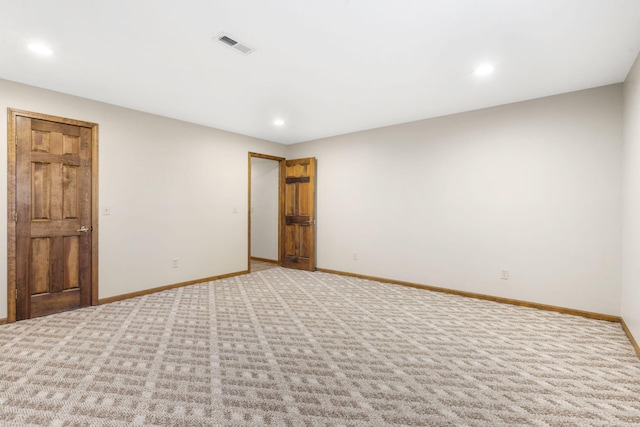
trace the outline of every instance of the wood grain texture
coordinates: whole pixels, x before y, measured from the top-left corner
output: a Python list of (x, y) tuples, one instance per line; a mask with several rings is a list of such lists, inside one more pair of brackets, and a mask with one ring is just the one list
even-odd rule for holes
[(282, 157), (275, 156), (264, 154), (252, 152), (249, 152), (249, 157), (252, 158), (259, 158), (268, 160), (281, 161), (285, 161), (286, 159)]
[(84, 126), (79, 122), (74, 120), (70, 120), (69, 123), (63, 123), (59, 118), (46, 115), (39, 117), (36, 114), (31, 113), (27, 114), (20, 114), (32, 118), (32, 130), (47, 132), (52, 132), (55, 134), (59, 134), (59, 136), (51, 136), (55, 139), (57, 147), (53, 149), (54, 144), (52, 141), (52, 151), (57, 152), (62, 152), (62, 143), (63, 139), (62, 135), (76, 136), (80, 136), (80, 131), (78, 128)]
[[(93, 228), (90, 246), (91, 254), (91, 271), (90, 275), (91, 285), (91, 290), (90, 301), (91, 305), (98, 305), (98, 301), (99, 289), (98, 285), (99, 277), (98, 273), (99, 269), (99, 260), (98, 256), (99, 250), (99, 232), (98, 234), (99, 226), (99, 153), (98, 146), (99, 124), (94, 124), (91, 128), (86, 128), (85, 132), (90, 133), (91, 143), (91, 181), (92, 185), (91, 190), (91, 223)], [(85, 251), (85, 248), (80, 249)]]
[(50, 153), (50, 136), (49, 132), (40, 131), (32, 130), (32, 152), (37, 152)]
[(635, 351), (639, 358), (640, 358), (640, 346), (636, 340), (635, 339), (630, 330), (623, 319), (620, 319), (620, 322), (623, 329), (629, 340), (634, 348)]
[(66, 264), (66, 259), (63, 258), (66, 254), (64, 251), (64, 236), (57, 236), (50, 239), (52, 243), (51, 248), (50, 271), (51, 284), (50, 282), (50, 292), (53, 294), (64, 292), (64, 268)]
[(269, 263), (278, 264), (278, 260), (274, 260), (265, 258), (255, 257), (250, 257), (251, 260), (264, 262)]
[(80, 151), (79, 146), (80, 148), (80, 139), (78, 136), (64, 135), (63, 140), (63, 154), (78, 155)]
[(77, 236), (68, 236), (64, 238), (64, 256), (65, 264), (63, 269), (64, 275), (63, 282), (64, 286), (64, 290), (66, 290), (79, 287), (80, 281), (80, 249), (80, 238)]
[(409, 282), (371, 276), (320, 268), (317, 268), (318, 271), (379, 282), (393, 284), (443, 293), (490, 301), (513, 305), (526, 307), (572, 315), (594, 319), (620, 323), (622, 319), (618, 316), (604, 314), (567, 308), (556, 306), (530, 302), (488, 295), (457, 290)]
[(33, 296), (30, 309), (31, 317), (38, 317), (70, 310), (78, 308), (80, 304), (80, 293), (79, 289), (74, 289), (55, 294), (49, 293)]
[(31, 193), (31, 219), (35, 220), (40, 219), (44, 220), (51, 219), (51, 171), (52, 167), (51, 163), (33, 162), (31, 164), (32, 170), (31, 174), (32, 178)]
[(6, 322), (14, 322), (16, 317), (16, 289), (15, 285), (16, 281), (16, 217), (17, 215), (15, 203), (16, 191), (15, 192), (16, 172), (16, 166), (15, 162), (16, 156), (16, 118), (13, 110), (9, 109), (7, 111), (7, 183), (7, 288), (7, 315)]
[(78, 191), (81, 187), (78, 182), (80, 173), (79, 175), (78, 167), (66, 165), (63, 165), (62, 170), (62, 180), (63, 184), (62, 189), (62, 219), (74, 219), (79, 217), (79, 195)]
[(284, 267), (311, 271), (315, 271), (315, 247), (316, 231), (315, 222), (315, 198), (316, 162), (315, 158), (289, 160), (285, 161), (284, 177), (281, 181), (284, 189), (282, 228), (281, 232), (282, 240), (280, 255), (281, 265)]
[[(19, 318), (32, 317), (28, 305), (23, 302), (30, 292), (29, 264), (32, 257), (30, 239), (49, 238), (49, 262), (41, 261), (46, 258), (41, 250), (35, 257), (42, 265), (36, 268), (38, 275), (44, 277), (44, 264), (48, 264), (49, 291), (66, 293), (60, 297), (62, 310), (66, 310), (69, 304), (78, 298), (67, 295), (79, 282), (86, 283), (80, 298), (82, 305), (97, 304), (98, 278), (97, 264), (98, 260), (97, 218), (98, 214), (97, 182), (98, 174), (98, 126), (92, 123), (13, 109), (8, 109), (8, 268), (7, 280), (8, 312), (7, 321), (12, 322)], [(44, 308), (35, 311), (47, 314), (52, 311), (52, 298), (48, 297)], [(93, 230), (86, 234), (75, 232), (82, 224)], [(31, 219), (32, 215), (36, 219), (29, 224), (22, 224), (24, 219)], [(74, 236), (75, 240), (64, 240), (69, 236)], [(21, 182), (29, 182), (29, 185), (17, 185)], [(89, 184), (81, 186), (81, 180)], [(39, 295), (38, 300), (46, 301)], [(36, 285), (37, 290), (44, 286)]]
[[(16, 288), (16, 310), (14, 314), (16, 319), (25, 319), (31, 316), (29, 308), (29, 299), (31, 292), (29, 285), (31, 250), (31, 223), (32, 215), (31, 210), (33, 186), (28, 184), (18, 185), (18, 183), (30, 183), (32, 175), (32, 165), (30, 161), (30, 147), (25, 143), (19, 143), (19, 141), (29, 141), (32, 135), (31, 128), (31, 117), (17, 116), (15, 120), (15, 142), (17, 146), (15, 157), (12, 161), (16, 164), (14, 186), (9, 197), (13, 196), (10, 204), (15, 206), (16, 216), (14, 220), (16, 224), (16, 233), (15, 238), (16, 244), (14, 248), (9, 247), (8, 252), (15, 251), (15, 277), (12, 282), (8, 282), (8, 287)], [(34, 181), (38, 177), (34, 176)]]
[(51, 253), (51, 238), (44, 237), (42, 238), (31, 239), (30, 258), (30, 271), (31, 295), (46, 293), (50, 292), (51, 277), (50, 279)]
[[(31, 159), (35, 162), (43, 163), (45, 164), (56, 163), (59, 159), (61, 154), (30, 152)], [(76, 156), (70, 156), (65, 158), (65, 164), (73, 166), (81, 166), (81, 160)]]

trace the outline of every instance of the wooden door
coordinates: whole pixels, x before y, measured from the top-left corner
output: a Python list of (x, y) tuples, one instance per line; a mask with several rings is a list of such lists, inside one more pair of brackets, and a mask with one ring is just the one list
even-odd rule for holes
[(15, 319), (20, 320), (87, 306), (97, 301), (97, 295), (92, 295), (94, 279), (93, 271), (93, 190), (92, 157), (94, 146), (93, 128), (89, 127), (17, 115), (14, 116), (15, 136), (15, 284), (16, 296)]
[(286, 160), (283, 186), (284, 190), (284, 207), (283, 211), (284, 217), (281, 243), (281, 263), (282, 267), (315, 271), (315, 245), (316, 225), (315, 198), (316, 158), (304, 158), (306, 159)]

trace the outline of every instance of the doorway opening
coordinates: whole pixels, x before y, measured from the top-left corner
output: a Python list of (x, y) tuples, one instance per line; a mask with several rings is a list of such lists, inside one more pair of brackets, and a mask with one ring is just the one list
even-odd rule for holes
[(317, 162), (315, 158), (288, 159), (249, 152), (248, 213), (248, 271), (252, 271), (252, 262), (260, 261), (287, 268), (316, 271), (316, 176)]
[(280, 247), (281, 187), (280, 182), (284, 158), (255, 153), (249, 153), (249, 204), (248, 213), (249, 235), (248, 244), (249, 248), (248, 271), (253, 272), (280, 266)]

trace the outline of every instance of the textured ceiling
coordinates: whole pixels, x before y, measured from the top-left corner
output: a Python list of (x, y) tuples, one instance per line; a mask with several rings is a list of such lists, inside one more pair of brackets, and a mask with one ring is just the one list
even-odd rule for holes
[[(624, 80), (640, 48), (640, 0), (282, 0), (31, 0), (3, 2), (0, 18), (0, 78), (11, 80), (286, 144), (620, 82)], [(256, 51), (246, 56), (215, 40), (224, 31)], [(41, 58), (25, 48), (32, 40), (48, 44), (55, 54)], [(494, 74), (480, 79), (471, 72), (485, 60), (495, 64)], [(272, 125), (275, 117), (287, 121), (282, 127)]]

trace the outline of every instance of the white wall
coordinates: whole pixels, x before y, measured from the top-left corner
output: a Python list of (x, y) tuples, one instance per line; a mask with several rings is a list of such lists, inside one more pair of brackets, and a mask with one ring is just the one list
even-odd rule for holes
[(622, 315), (626, 323), (636, 340), (640, 342), (640, 55), (629, 74), (624, 84), (624, 219), (622, 294)]
[[(5, 111), (8, 107), (99, 123), (99, 198), (101, 207), (110, 206), (111, 216), (99, 216), (99, 297), (103, 298), (175, 283), (246, 270), (248, 245), (247, 231), (248, 189), (247, 152), (252, 151), (283, 157), (285, 146), (252, 138), (23, 85), (0, 79), (0, 110)], [(1, 244), (0, 252), (0, 318), (6, 318), (6, 244)], [(0, 151), (0, 183), (4, 196), (0, 198), (0, 212), (6, 212), (6, 148)], [(0, 241), (6, 242), (6, 215), (0, 215)], [(0, 120), (0, 136), (6, 142), (6, 120)], [(171, 258), (179, 258), (180, 268), (171, 267)]]
[(278, 209), (279, 161), (257, 158), (251, 158), (251, 177), (252, 181), (251, 188), (251, 256), (278, 261)]
[[(0, 80), (0, 110), (9, 107), (100, 123), (100, 205), (111, 208), (111, 216), (100, 216), (100, 297), (103, 298), (174, 283), (247, 269), (247, 153), (251, 151), (291, 158), (313, 156), (318, 158), (318, 267), (433, 285), (615, 315), (622, 313), (637, 337), (640, 333), (638, 277), (640, 270), (633, 262), (640, 252), (639, 188), (640, 144), (638, 136), (638, 65), (625, 83), (627, 172), (626, 253), (624, 298), (621, 291), (622, 85), (615, 85), (477, 111), (362, 132), (287, 147), (265, 141)], [(0, 247), (0, 318), (6, 317), (6, 244)], [(0, 151), (0, 187), (6, 188), (6, 150)], [(0, 240), (6, 241), (6, 216), (0, 216)], [(502, 269), (511, 270), (508, 282), (498, 278)], [(6, 139), (6, 120), (0, 120), (0, 134)], [(171, 258), (180, 258), (180, 268), (171, 269)], [(6, 195), (0, 198), (0, 211), (6, 212)]]
[[(622, 84), (603, 87), (482, 110), (350, 134), (291, 146), (287, 158), (315, 156), (318, 160), (318, 267), (407, 281), (614, 315), (620, 315), (621, 277)], [(501, 269), (510, 270), (510, 280), (500, 280)]]

